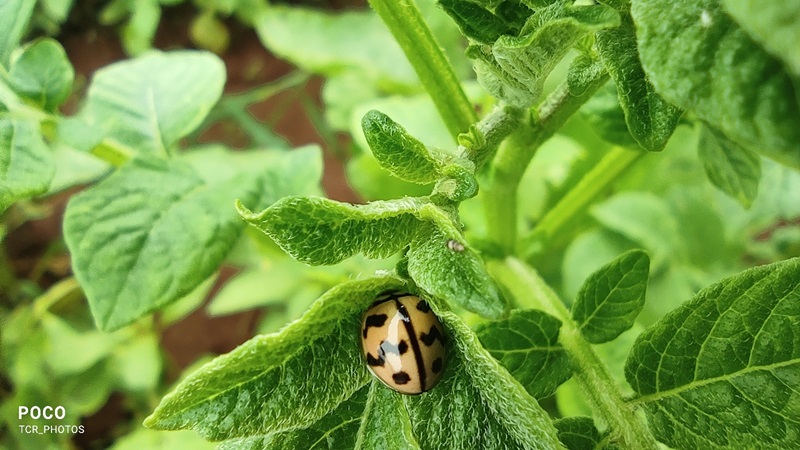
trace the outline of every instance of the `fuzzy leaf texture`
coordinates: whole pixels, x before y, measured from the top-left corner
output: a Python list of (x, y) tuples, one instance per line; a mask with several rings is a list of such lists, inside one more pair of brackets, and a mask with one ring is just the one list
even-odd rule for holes
[(39, 40), (20, 49), (12, 54), (8, 76), (9, 85), (20, 95), (47, 111), (54, 112), (59, 105), (66, 99), (71, 90), (74, 77), (74, 70), (63, 48), (57, 41), (48, 38)]
[(577, 416), (579, 417), (567, 417), (555, 421), (554, 424), (558, 431), (559, 440), (570, 450), (620, 450), (619, 446), (609, 442), (609, 432), (602, 433), (598, 431), (592, 419), (588, 417)]
[(419, 222), (415, 215), (420, 205), (419, 201), (411, 198), (387, 201), (377, 201), (364, 205), (355, 206), (320, 197), (286, 197), (259, 213), (254, 213), (241, 204), (237, 204), (238, 213), (247, 221), (272, 238), (280, 247), (297, 260), (313, 265), (327, 265), (334, 264), (358, 253), (362, 253), (369, 258), (385, 258), (399, 251), (409, 243), (419, 228)]
[(723, 280), (700, 291), (690, 300), (647, 329), (637, 339), (625, 364), (626, 378), (638, 396), (633, 402), (644, 407), (651, 428), (658, 439), (673, 448), (736, 449), (746, 448), (783, 449), (800, 447), (800, 310), (800, 257), (768, 265), (754, 268)]
[[(363, 280), (340, 284), (323, 295), (302, 318), (275, 334), (257, 336), (231, 352), (215, 359), (191, 375), (166, 396), (145, 423), (148, 427), (169, 430), (190, 428), (211, 440), (242, 439), (229, 444), (226, 448), (312, 448), (302, 445), (312, 432), (312, 428), (322, 431), (314, 439), (351, 420), (353, 416), (348, 410), (352, 407), (363, 411), (366, 391), (358, 393), (371, 379), (361, 352), (360, 335), (361, 315), (378, 294), (386, 290), (403, 288), (400, 279), (387, 277)], [(349, 435), (354, 435), (358, 428), (358, 423)]]
[(800, 40), (800, 3), (793, 0), (775, 0), (767, 2), (754, 0), (721, 0), (722, 5), (725, 9), (752, 38), (763, 46), (770, 53), (784, 61), (788, 69), (796, 76), (800, 76), (800, 48), (797, 44)]
[(634, 25), (629, 14), (623, 13), (621, 17), (621, 25), (615, 28), (600, 30), (596, 35), (596, 44), (600, 58), (617, 87), (620, 102), (630, 133), (643, 148), (650, 151), (661, 151), (676, 127), (682, 111), (670, 104), (659, 95), (648, 81), (639, 59)]
[(568, 354), (558, 342), (561, 321), (539, 310), (512, 310), (508, 319), (480, 324), (475, 331), (482, 344), (525, 388), (530, 395), (538, 399), (544, 398), (554, 394), (556, 388), (572, 376), (572, 366)]
[[(640, 145), (631, 134), (625, 118), (625, 114), (621, 106), (615, 83), (607, 83), (596, 92), (584, 105), (579, 111), (581, 116), (603, 140), (614, 144), (631, 148), (636, 148)], [(573, 84), (570, 82), (571, 90)]]
[(563, 448), (556, 438), (556, 431), (548, 415), (524, 389), (481, 345), (476, 335), (455, 314), (441, 311), (438, 315), (448, 333), (449, 345), (443, 378), (435, 388), (421, 396), (403, 396), (403, 401), (410, 417), (414, 433), (421, 448), (425, 450), (460, 450), (473, 448), (482, 450), (543, 449)]
[(583, 285), (572, 307), (572, 316), (584, 337), (591, 343), (598, 344), (611, 341), (632, 327), (636, 318), (644, 306), (649, 270), (649, 256), (642, 250), (631, 250), (621, 255), (592, 274)]
[(375, 157), (383, 167), (399, 178), (408, 181), (420, 184), (430, 184), (441, 178), (442, 165), (422, 142), (412, 136), (402, 127), (385, 114), (375, 110), (371, 110), (362, 118), (362, 128), (367, 141)]
[(37, 123), (30, 121), (6, 118), (0, 115), (0, 214), (17, 200), (32, 197), (46, 192), (55, 173), (55, 166), (51, 152), (41, 137)]
[(494, 282), (490, 277), (480, 256), (466, 243), (461, 235), (454, 230), (448, 230), (437, 225), (432, 225), (421, 230), (412, 242), (408, 255), (408, 273), (420, 288), (438, 298), (443, 299), (487, 318), (497, 318), (505, 312), (506, 306), (500, 295)]
[(192, 51), (158, 52), (154, 51), (137, 58), (116, 63), (97, 71), (89, 87), (84, 105), (78, 115), (64, 122), (60, 130), (64, 140), (79, 149), (90, 150), (106, 139), (138, 153), (168, 155), (177, 141), (197, 128), (220, 97), (225, 81), (225, 66), (219, 58), (208, 52)]
[(491, 45), (502, 35), (515, 35), (519, 30), (515, 30), (513, 26), (490, 11), (475, 3), (469, 1), (455, 0), (439, 0), (438, 5), (444, 9), (456, 23), (463, 34), (472, 40), (482, 44)]
[(782, 61), (769, 54), (726, 14), (717, 0), (679, 0), (666, 2), (659, 0), (633, 0), (631, 10), (637, 29), (639, 51), (644, 69), (657, 92), (674, 105), (693, 112), (732, 141), (746, 148), (795, 167), (800, 167), (800, 87), (800, 79), (787, 71)]
[(758, 193), (758, 187), (761, 177), (761, 160), (756, 154), (729, 140), (717, 132), (706, 127), (701, 127), (698, 148), (698, 155), (702, 163), (708, 178), (714, 185), (747, 208), (749, 208)]
[(64, 222), (65, 239), (71, 254), (75, 274), (85, 292), (97, 325), (106, 331), (119, 328), (154, 310), (176, 301), (190, 292), (213, 273), (238, 239), (244, 226), (232, 206), (237, 196), (254, 205), (264, 205), (290, 194), (313, 191), (322, 171), (318, 151), (298, 151), (270, 160), (265, 156), (264, 161), (273, 163), (251, 165), (251, 171), (235, 172), (222, 179), (206, 181), (201, 170), (181, 160), (132, 161), (100, 183), (73, 197), (67, 205)]
[(479, 82), (493, 95), (515, 106), (528, 107), (538, 100), (542, 92), (544, 81), (555, 66), (577, 42), (592, 32), (619, 24), (619, 14), (612, 9), (602, 5), (572, 7), (557, 3), (541, 9), (527, 21), (519, 36), (504, 35), (498, 38), (491, 47), (484, 45), (472, 45), (468, 47), (467, 54), (474, 62)]
[(36, 0), (7, 0), (0, 3), (0, 65), (7, 67), (7, 64), (11, 54), (17, 47), (31, 17), (36, 4)]

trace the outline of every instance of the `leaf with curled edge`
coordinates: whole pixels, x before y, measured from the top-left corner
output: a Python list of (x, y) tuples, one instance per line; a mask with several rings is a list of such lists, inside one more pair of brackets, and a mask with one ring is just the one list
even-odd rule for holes
[[(359, 416), (364, 407), (364, 392), (359, 393), (371, 378), (362, 357), (359, 331), (363, 312), (382, 291), (404, 288), (402, 280), (387, 276), (343, 283), (324, 294), (304, 316), (277, 333), (255, 337), (228, 354), (218, 357), (198, 370), (177, 386), (145, 421), (147, 427), (168, 430), (191, 428), (211, 440), (239, 439), (240, 444), (232, 443), (229, 448), (263, 448), (255, 445), (261, 442), (314, 442), (302, 440), (317, 432), (317, 437), (350, 420), (354, 408)], [(296, 435), (292, 431), (309, 427), (304, 434)], [(353, 435), (359, 429), (356, 423)]]
[(640, 61), (637, 47), (635, 27), (629, 13), (622, 13), (620, 27), (599, 30), (596, 35), (596, 44), (600, 58), (617, 87), (617, 92), (627, 125), (631, 134), (642, 147), (650, 151), (659, 151), (663, 149), (676, 127), (682, 111), (668, 102), (658, 94), (648, 80)]
[(384, 258), (390, 256), (409, 244), (419, 228), (419, 221), (416, 215), (423, 203), (419, 199), (409, 198), (386, 201), (377, 201), (364, 205), (351, 205), (320, 197), (285, 197), (260, 213), (252, 212), (240, 203), (236, 203), (239, 214), (247, 221), (269, 236), (292, 257), (311, 265), (334, 264), (360, 252), (370, 258)]
[(671, 103), (693, 113), (737, 144), (788, 165), (800, 168), (800, 94), (800, 79), (787, 72), (782, 62), (768, 53), (724, 12), (718, 0), (633, 0), (631, 11), (637, 30), (637, 38), (640, 58), (649, 80), (660, 94)]
[(776, 449), (798, 448), (800, 444), (800, 308), (800, 257), (755, 268), (725, 279), (698, 292), (694, 297), (647, 329), (638, 337), (626, 361), (625, 375), (638, 397), (631, 401), (644, 408), (651, 428), (659, 440), (674, 448), (738, 449), (743, 448)]
[(498, 38), (491, 47), (483, 45), (472, 45), (467, 48), (467, 55), (473, 59), (479, 82), (493, 95), (518, 107), (528, 107), (538, 100), (542, 92), (544, 81), (555, 66), (577, 42), (592, 32), (619, 24), (619, 14), (614, 10), (603, 5), (585, 6), (566, 6), (560, 2), (541, 9), (528, 20), (518, 36), (505, 35)]

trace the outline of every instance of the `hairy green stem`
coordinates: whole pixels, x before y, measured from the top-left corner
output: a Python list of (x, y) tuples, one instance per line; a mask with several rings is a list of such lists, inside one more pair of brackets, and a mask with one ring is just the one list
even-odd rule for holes
[(370, 5), (382, 19), (400, 46), (419, 77), (423, 85), (431, 97), (448, 129), (455, 140), (459, 134), (468, 131), (469, 127), (477, 121), (477, 115), (461, 87), (460, 83), (444, 53), (436, 41), (413, 0), (369, 0)]
[(519, 253), (524, 259), (528, 259), (540, 252), (551, 239), (572, 219), (581, 213), (625, 171), (636, 161), (648, 153), (643, 151), (631, 150), (620, 147), (615, 147), (608, 153), (582, 178), (580, 182), (565, 195), (520, 242)]
[(566, 122), (608, 79), (607, 73), (601, 73), (589, 82), (583, 95), (578, 96), (570, 93), (568, 82), (562, 83), (535, 111), (535, 116), (528, 120), (523, 119), (519, 127), (499, 149), (494, 159), (490, 170), (488, 183), (484, 184), (484, 207), (489, 237), (507, 254), (512, 254), (516, 245), (517, 204), (518, 186), (537, 149), (560, 129)]
[(595, 352), (589, 342), (584, 339), (565, 305), (534, 269), (518, 259), (510, 257), (502, 261), (490, 262), (489, 269), (501, 283), (507, 287), (521, 307), (539, 309), (559, 319), (562, 323), (559, 340), (562, 345), (571, 355), (575, 363), (576, 368), (574, 376), (584, 392), (594, 412), (606, 420), (613, 434), (619, 436), (621, 447), (636, 450), (658, 449), (658, 445), (645, 420), (624, 400), (622, 392), (606, 366)]

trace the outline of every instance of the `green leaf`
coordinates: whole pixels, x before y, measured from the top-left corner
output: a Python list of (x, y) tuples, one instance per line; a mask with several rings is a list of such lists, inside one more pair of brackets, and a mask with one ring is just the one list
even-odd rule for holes
[(730, 19), (717, 0), (679, 0), (667, 2), (659, 0), (633, 0), (631, 11), (636, 24), (640, 58), (649, 80), (660, 94), (672, 104), (692, 112), (737, 144), (787, 164), (800, 168), (800, 108), (798, 96), (791, 94), (800, 90), (800, 80), (788, 74), (780, 61), (768, 54)]
[(567, 75), (569, 91), (573, 96), (581, 96), (585, 94), (588, 89), (599, 77), (606, 70), (602, 63), (595, 57), (591, 57), (584, 54), (579, 54), (571, 63)]
[(538, 399), (550, 396), (555, 392), (556, 388), (572, 376), (572, 366), (568, 354), (558, 342), (561, 321), (539, 310), (512, 310), (508, 319), (481, 324), (476, 329), (476, 333), (484, 347), (522, 384), (530, 395)]
[(269, 236), (290, 255), (300, 261), (313, 265), (334, 264), (360, 252), (370, 258), (385, 258), (399, 251), (409, 243), (419, 227), (416, 213), (421, 204), (419, 200), (411, 198), (388, 201), (378, 201), (356, 206), (338, 202), (320, 197), (286, 197), (260, 213), (254, 213), (239, 203), (236, 207), (243, 218)]
[(257, 336), (231, 352), (208, 363), (177, 386), (145, 421), (147, 427), (162, 429), (176, 429), (191, 428), (207, 438), (216, 440), (260, 436), (306, 427), (325, 417), (365, 385), (370, 379), (361, 351), (359, 328), (363, 312), (380, 292), (403, 287), (397, 278), (384, 277), (340, 284), (321, 297), (305, 315), (276, 334)]
[(556, 420), (554, 424), (558, 431), (558, 439), (570, 450), (616, 450), (620, 448), (617, 445), (608, 443), (608, 432), (601, 434), (596, 428), (592, 419), (588, 417), (568, 417)]
[(7, 67), (7, 63), (13, 50), (16, 49), (26, 29), (36, 4), (36, 0), (7, 0), (0, 3), (0, 65)]
[(446, 0), (438, 0), (438, 5), (444, 9), (456, 23), (463, 34), (469, 38), (482, 44), (492, 45), (501, 35), (509, 35), (516, 34), (519, 30), (514, 30), (512, 26), (490, 11), (475, 3), (468, 1)]
[(751, 37), (773, 55), (783, 60), (789, 70), (795, 75), (800, 75), (800, 51), (797, 46), (797, 42), (800, 42), (800, 26), (797, 20), (800, 15), (800, 4), (792, 0), (775, 0), (768, 2), (749, 0), (722, 0), (721, 3), (725, 9)]
[(132, 55), (138, 55), (152, 48), (152, 43), (160, 21), (161, 15), (161, 9), (159, 4), (159, 0), (141, 0), (128, 3), (130, 10), (130, 15), (127, 21), (123, 26), (121, 32), (122, 43), (127, 54)]
[(90, 150), (105, 140), (136, 152), (169, 155), (177, 141), (197, 128), (220, 97), (225, 80), (225, 67), (221, 60), (211, 53), (195, 51), (177, 51), (168, 53), (152, 52), (138, 58), (113, 64), (96, 72), (88, 91), (85, 104), (78, 116), (66, 121), (61, 130), (62, 138), (77, 148)]
[(305, 8), (295, 8), (280, 6), (271, 6), (253, 23), (263, 44), (277, 55), (310, 72), (331, 75), (339, 74), (348, 69), (359, 69), (370, 79), (386, 84), (416, 85), (419, 81), (402, 51), (376, 15), (368, 11), (352, 11), (336, 14), (331, 14)]
[(362, 126), (364, 134), (373, 154), (383, 167), (399, 178), (404, 180), (421, 184), (430, 184), (441, 178), (443, 168), (441, 163), (422, 142), (412, 136), (401, 126), (395, 122), (388, 116), (376, 110), (371, 110), (362, 118)]
[[(84, 289), (97, 325), (104, 330), (116, 329), (152, 311), (182, 298), (212, 274), (238, 239), (244, 226), (232, 206), (237, 196), (254, 205), (268, 204), (288, 194), (309, 191), (308, 184), (318, 179), (320, 169), (318, 153), (314, 151), (288, 152), (278, 161), (265, 157), (265, 162), (273, 162), (267, 168), (258, 163), (249, 169), (216, 181), (204, 181), (202, 173), (183, 161), (134, 160), (99, 184), (73, 197), (67, 207), (64, 223), (65, 239), (72, 255), (74, 273)], [(313, 166), (317, 177), (310, 177), (299, 167)]]
[(797, 448), (800, 444), (800, 339), (800, 259), (793, 259), (751, 269), (703, 289), (689, 301), (670, 313), (639, 336), (627, 360), (625, 370), (627, 380), (639, 396), (633, 402), (643, 406), (652, 429), (658, 439), (673, 448), (737, 449), (742, 448), (777, 449)]
[(32, 101), (38, 106), (52, 113), (67, 97), (70, 93), (74, 77), (74, 70), (62, 46), (54, 39), (44, 38), (24, 47), (12, 54), (8, 77), (8, 81), (11, 87), (22, 96)]
[(55, 173), (55, 167), (50, 149), (46, 145), (43, 140), (37, 123), (33, 122), (0, 117), (0, 213), (4, 211), (17, 200), (32, 197), (46, 192)]
[(421, 396), (404, 396), (403, 400), (411, 420), (414, 433), (421, 448), (427, 450), (459, 450), (471, 448), (486, 450), (537, 449), (549, 449), (562, 448), (556, 437), (556, 431), (548, 415), (524, 389), (481, 345), (476, 335), (454, 314), (442, 311), (438, 315), (447, 331), (451, 350), (447, 355), (443, 377), (435, 388)]
[(506, 306), (500, 296), (497, 288), (487, 272), (484, 263), (476, 251), (466, 243), (460, 233), (454, 230), (448, 230), (435, 225), (421, 229), (412, 243), (408, 255), (408, 272), (417, 285), (430, 294), (488, 318), (497, 318), (505, 312)]
[(166, 433), (159, 431), (142, 428), (134, 431), (119, 438), (109, 450), (130, 450), (153, 449), (157, 448), (175, 450), (213, 450), (217, 448), (217, 444), (206, 441), (195, 433), (191, 431), (181, 431)]
[(529, 19), (519, 36), (500, 36), (491, 47), (480, 45), (471, 45), (467, 50), (467, 55), (475, 61), (475, 70), (482, 85), (495, 96), (516, 106), (527, 107), (537, 101), (542, 92), (545, 80), (557, 63), (563, 58), (573, 45), (592, 32), (619, 24), (619, 14), (612, 9), (601, 5), (573, 7), (558, 3), (542, 9)]
[(698, 154), (709, 180), (717, 187), (740, 203), (746, 208), (750, 207), (758, 192), (758, 187), (761, 177), (761, 160), (757, 155), (733, 142), (717, 132), (707, 127), (702, 127), (698, 147)]
[(636, 148), (640, 145), (631, 134), (625, 118), (625, 114), (621, 106), (616, 86), (612, 83), (608, 83), (600, 89), (585, 104), (579, 111), (582, 117), (602, 139), (613, 144), (632, 148)]
[(403, 404), (402, 395), (392, 391), (376, 380), (373, 380), (370, 387), (369, 397), (363, 414), (355, 448), (359, 450), (368, 450), (382, 448), (419, 450), (420, 446), (413, 435), (411, 422)]
[(598, 344), (611, 341), (633, 326), (638, 315), (644, 306), (649, 270), (649, 258), (645, 252), (640, 250), (631, 250), (621, 255), (592, 274), (583, 285), (572, 307), (572, 317), (576, 322), (583, 336), (591, 343)]
[(663, 149), (676, 127), (682, 111), (665, 101), (655, 90), (649, 82), (639, 59), (634, 25), (629, 14), (623, 13), (621, 17), (621, 26), (597, 31), (596, 44), (600, 57), (617, 87), (617, 91), (629, 130), (638, 143), (644, 148), (650, 151), (658, 151)]

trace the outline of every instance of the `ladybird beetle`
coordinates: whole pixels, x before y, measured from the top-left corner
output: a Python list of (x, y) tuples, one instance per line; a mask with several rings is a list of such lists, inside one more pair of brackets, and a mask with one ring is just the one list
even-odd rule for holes
[(441, 323), (431, 310), (426, 301), (414, 295), (400, 292), (387, 292), (380, 295), (365, 313), (362, 322), (362, 347), (369, 370), (387, 386), (400, 393), (412, 395), (420, 394), (433, 388), (439, 381), (443, 370), (445, 351), (445, 338)]

